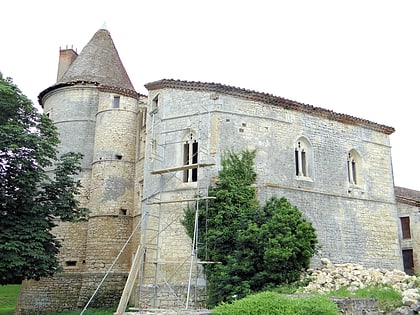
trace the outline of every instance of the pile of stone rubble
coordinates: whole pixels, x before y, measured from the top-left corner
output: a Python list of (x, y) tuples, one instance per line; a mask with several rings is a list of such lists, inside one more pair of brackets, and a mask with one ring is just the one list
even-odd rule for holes
[(371, 286), (386, 285), (391, 286), (402, 294), (402, 303), (406, 306), (410, 306), (419, 305), (420, 301), (420, 295), (418, 286), (420, 286), (420, 279), (415, 276), (411, 276), (399, 270), (369, 269), (365, 268), (361, 265), (348, 263), (342, 264), (334, 264), (329, 260), (324, 257), (321, 261), (323, 265), (321, 269), (314, 270), (310, 270), (307, 276), (313, 280), (304, 288), (304, 292), (330, 292), (338, 289), (342, 287), (347, 287), (350, 291)]

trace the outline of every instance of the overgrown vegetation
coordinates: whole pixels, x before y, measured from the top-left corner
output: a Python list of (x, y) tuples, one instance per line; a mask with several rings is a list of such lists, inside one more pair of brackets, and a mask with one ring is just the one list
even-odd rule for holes
[[(4, 79), (0, 73), (0, 214), (0, 284), (17, 284), (23, 279), (38, 279), (42, 277), (51, 275), (58, 269), (58, 262), (56, 257), (60, 243), (50, 231), (56, 224), (55, 218), (60, 218), (65, 221), (74, 221), (84, 217), (86, 213), (86, 209), (80, 207), (78, 202), (75, 198), (79, 191), (80, 183), (74, 176), (78, 174), (81, 169), (80, 164), (81, 155), (76, 153), (70, 153), (57, 157), (57, 147), (59, 143), (58, 132), (50, 119), (45, 115), (38, 113), (32, 103), (9, 78)], [(54, 166), (54, 171), (46, 172)]]
[[(226, 152), (221, 163), (222, 167), (219, 173), (219, 180), (209, 190), (209, 197), (216, 197), (207, 201), (200, 201), (197, 205), (186, 209), (184, 218), (182, 222), (191, 238), (204, 245), (198, 249), (198, 257), (203, 260), (213, 262), (205, 265), (204, 271), (207, 278), (208, 307), (212, 307), (222, 302), (227, 302), (247, 296), (250, 292), (256, 292), (272, 288), (283, 283), (290, 283), (298, 279), (302, 271), (308, 267), (310, 260), (314, 253), (317, 242), (315, 231), (311, 224), (305, 220), (299, 210), (290, 204), (287, 199), (273, 197), (262, 207), (256, 198), (257, 192), (255, 187), (256, 173), (253, 167), (253, 161), (255, 157), (255, 152), (243, 151), (238, 154), (231, 152)], [(198, 228), (195, 229), (196, 215), (198, 214)], [(194, 236), (194, 230), (199, 232)]]
[(292, 284), (288, 284), (282, 285), (269, 292), (258, 293), (230, 303), (224, 303), (214, 308), (212, 314), (219, 315), (234, 315), (239, 314), (243, 315), (252, 314), (276, 314), (287, 315), (298, 314), (302, 315), (331, 314), (340, 314), (337, 305), (333, 302), (332, 298), (370, 298), (374, 299), (378, 310), (384, 312), (391, 312), (402, 305), (401, 298), (401, 294), (390, 286), (382, 286), (362, 288), (354, 291), (350, 291), (345, 287), (327, 294), (311, 295), (310, 297), (300, 294), (293, 294), (302, 287), (303, 283), (298, 281)]
[(315, 296), (309, 297), (293, 298), (273, 292), (262, 292), (228, 304), (223, 303), (212, 310), (212, 314), (217, 315), (339, 315), (340, 313), (336, 304), (325, 296)]
[(328, 295), (333, 297), (344, 298), (371, 298), (375, 299), (377, 308), (381, 311), (389, 312), (394, 310), (402, 305), (402, 298), (401, 294), (396, 290), (390, 286), (384, 286), (374, 287), (370, 286), (372, 287), (361, 288), (354, 291), (350, 291), (344, 287), (337, 290), (329, 293)]
[(14, 310), (15, 310), (16, 304), (18, 297), (20, 291), (21, 285), (9, 285), (1, 286), (0, 284), (0, 315), (12, 315)]

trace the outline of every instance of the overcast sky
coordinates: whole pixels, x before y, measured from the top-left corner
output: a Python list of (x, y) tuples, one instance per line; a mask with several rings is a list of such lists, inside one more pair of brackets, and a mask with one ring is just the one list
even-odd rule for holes
[(420, 1), (354, 0), (350, 1), (332, 0), (292, 0), (288, 1), (274, 0), (214, 0), (208, 1), (188, 0), (98, 0), (49, 1), (45, 0), (16, 0), (2, 2), (0, 12), (1, 33), (0, 40), (0, 70), (4, 76), (12, 77), (21, 90), (37, 104), (37, 95), (44, 89), (54, 84), (56, 79), (59, 49), (73, 46), (79, 53), (105, 21), (127, 71), (137, 91), (146, 94), (144, 84), (162, 78), (220, 83), (268, 93), (394, 127), (396, 131), (391, 138), (395, 185), (420, 190), (420, 162), (418, 109), (420, 102), (420, 5)]

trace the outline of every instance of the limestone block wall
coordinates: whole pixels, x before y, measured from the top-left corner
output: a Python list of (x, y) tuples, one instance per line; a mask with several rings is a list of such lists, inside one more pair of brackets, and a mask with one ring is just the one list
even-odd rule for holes
[[(258, 176), (257, 181), (260, 199), (264, 200), (273, 196), (285, 196), (304, 213), (316, 228), (323, 255), (341, 262), (359, 262), (369, 266), (382, 266), (388, 268), (402, 268), (399, 252), (396, 206), (393, 197), (393, 179), (388, 135), (362, 127), (329, 120), (296, 111), (292, 111), (227, 96), (221, 96), (223, 102), (218, 113), (220, 138), (219, 152), (229, 149), (255, 149), (257, 153), (255, 164)], [(296, 176), (295, 148), (297, 140), (303, 137), (310, 144), (307, 156), (309, 176), (303, 177)], [(356, 150), (361, 158), (359, 165), (360, 171), (357, 185), (349, 184), (348, 178), (347, 157), (350, 150)]]
[(84, 158), (82, 162), (82, 167), (87, 170), (91, 168), (91, 164), (93, 159), (93, 146), (95, 134), (96, 114), (98, 107), (99, 94), (96, 86), (84, 85), (77, 85), (70, 87), (66, 87), (60, 88), (48, 93), (44, 97), (44, 112), (53, 120), (59, 131), (61, 143), (59, 147), (60, 153), (70, 152), (70, 151), (83, 153)]
[[(96, 118), (95, 138), (93, 152), (90, 209), (86, 250), (86, 265), (88, 271), (103, 272), (107, 270), (116, 258), (131, 234), (132, 230), (132, 221), (134, 209), (134, 191), (138, 116), (137, 99), (109, 92), (102, 91), (99, 96), (98, 112)], [(130, 243), (126, 248), (112, 270), (128, 272), (131, 265), (132, 248)], [(118, 100), (117, 107), (114, 102), (116, 97)]]
[(413, 258), (414, 274), (418, 275), (420, 271), (420, 219), (419, 206), (412, 202), (404, 202), (398, 199), (397, 203), (399, 218), (409, 218), (409, 225), (411, 237), (409, 238), (404, 238), (401, 231), (400, 235), (401, 247), (401, 251), (408, 250), (412, 250)]
[[(399, 248), (396, 204), (393, 196), (393, 180), (389, 137), (384, 133), (360, 125), (348, 124), (300, 112), (220, 93), (163, 88), (150, 91), (150, 100), (159, 97), (159, 107), (154, 117), (155, 125), (153, 141), (167, 146), (154, 146), (149, 138), (152, 150), (144, 168), (154, 169), (177, 166), (182, 160), (182, 138), (186, 128), (198, 129), (203, 137), (200, 142), (200, 160), (212, 160), (217, 166), (202, 171), (199, 182), (205, 185), (216, 179), (223, 151), (248, 149), (257, 151), (255, 163), (259, 198), (263, 201), (272, 196), (285, 197), (298, 207), (316, 228), (323, 256), (338, 262), (357, 262), (369, 266), (403, 269)], [(165, 198), (170, 199), (184, 191), (194, 192), (198, 188), (191, 183), (179, 183), (182, 173), (178, 172), (175, 176), (167, 175), (164, 181), (167, 192)], [(307, 158), (309, 176), (296, 176), (295, 148), (298, 140), (303, 138), (310, 145)], [(347, 163), (348, 155), (352, 150), (359, 155), (357, 184), (349, 184)], [(159, 182), (145, 173), (145, 179), (151, 192), (159, 190)], [(171, 148), (170, 154), (160, 151), (162, 147)], [(319, 264), (319, 258), (314, 258), (313, 264)], [(150, 110), (154, 103), (149, 103)]]
[[(136, 172), (137, 144), (139, 120), (137, 99), (99, 89), (88, 84), (78, 84), (57, 89), (44, 95), (44, 108), (58, 127), (62, 141), (59, 152), (76, 151), (84, 155), (80, 177), (83, 186), (80, 198), (81, 204), (90, 209), (88, 222), (60, 224), (53, 230), (62, 243), (59, 256), (60, 264), (64, 271), (53, 277), (25, 283), (19, 302), (19, 309), (22, 313), (35, 314), (43, 311), (82, 308), (96, 288), (131, 234), (134, 209), (134, 185)], [(116, 305), (121, 295), (130, 266), (133, 253), (132, 244), (129, 243), (101, 288), (94, 302), (97, 306)], [(112, 108), (115, 95), (119, 97), (119, 108)]]
[[(23, 282), (20, 294), (17, 303), (17, 307), (14, 314), (19, 315), (34, 315), (67, 310), (83, 309), (86, 304), (96, 289), (98, 283), (102, 280), (103, 274), (71, 272), (57, 273), (54, 277), (48, 278), (44, 278), (38, 281), (31, 280)], [(116, 307), (122, 292), (126, 278), (126, 273), (112, 273), (107, 278), (103, 285), (88, 307)]]
[(54, 228), (52, 232), (60, 242), (62, 246), (60, 247), (58, 257), (60, 266), (64, 271), (73, 272), (81, 272), (85, 271), (86, 261), (86, 255), (87, 227), (88, 225), (86, 221), (73, 223), (69, 222), (62, 222)]
[[(101, 93), (99, 101), (99, 110), (96, 117), (96, 133), (94, 147), (94, 158), (92, 166), (92, 190), (91, 209), (92, 215), (103, 214), (118, 214), (133, 215), (134, 187), (138, 118), (137, 100), (132, 98), (113, 94), (114, 93)], [(120, 99), (118, 108), (112, 108), (114, 96)]]
[[(86, 251), (86, 267), (89, 272), (106, 272), (116, 258), (131, 233), (132, 225), (132, 217), (122, 216), (98, 216), (89, 218), (88, 227)], [(131, 265), (131, 247), (130, 244), (117, 261), (113, 269), (115, 271), (123, 271), (128, 272)]]

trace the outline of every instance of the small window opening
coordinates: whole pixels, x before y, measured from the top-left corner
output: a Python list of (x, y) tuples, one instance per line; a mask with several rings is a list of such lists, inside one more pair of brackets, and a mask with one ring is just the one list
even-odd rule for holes
[(120, 106), (120, 96), (114, 96), (113, 103), (113, 108), (119, 108)]
[(147, 109), (144, 109), (143, 113), (142, 122), (142, 127), (146, 126), (147, 116)]
[(121, 160), (122, 158), (122, 154), (116, 154), (115, 157), (117, 160)]
[(357, 184), (357, 175), (356, 177), (357, 171), (357, 164), (354, 157), (353, 157), (351, 153), (349, 153), (348, 156), (348, 175), (349, 183), (355, 185)]
[(404, 249), (406, 250), (402, 250), (403, 262), (404, 268), (404, 272), (410, 275), (414, 275), (414, 265), (413, 250), (411, 249)]
[(69, 267), (75, 267), (77, 263), (77, 261), (73, 260), (69, 260), (65, 262), (66, 266)]
[[(193, 136), (191, 133), (188, 140), (183, 144), (183, 164), (186, 165), (197, 164), (198, 162), (198, 142), (195, 140), (193, 140)], [(193, 169), (188, 169), (184, 170), (183, 175), (183, 182), (197, 182), (198, 174), (198, 168), (191, 168)]]
[(158, 111), (159, 101), (159, 95), (157, 95), (157, 96), (153, 98), (152, 103), (152, 113), (156, 113)]
[(308, 176), (307, 168), (306, 153), (300, 141), (299, 141), (295, 150), (295, 162), (296, 176)]
[(120, 215), (125, 215), (123, 216), (127, 215), (127, 209), (120, 209), (119, 212)]
[(410, 217), (401, 217), (400, 219), (402, 231), (402, 238), (405, 239), (411, 239), (410, 221)]

